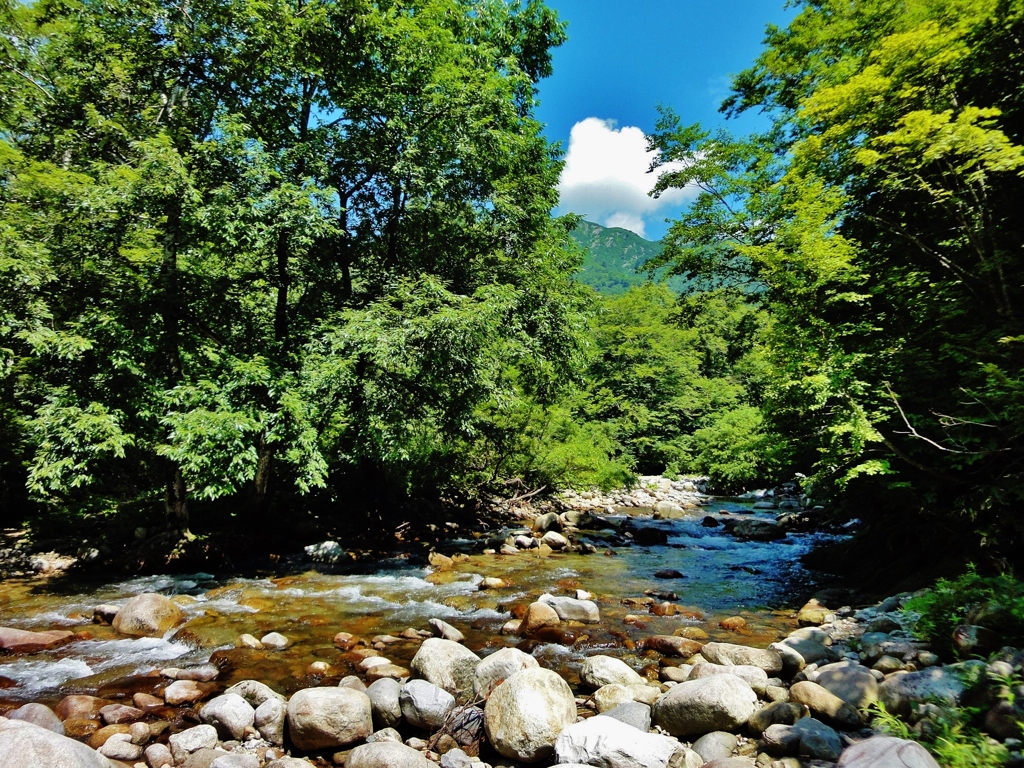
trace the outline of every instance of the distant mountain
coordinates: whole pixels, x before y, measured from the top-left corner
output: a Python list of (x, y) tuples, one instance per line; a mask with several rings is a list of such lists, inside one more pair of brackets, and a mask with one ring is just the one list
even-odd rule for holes
[[(578, 274), (578, 279), (603, 294), (614, 295), (623, 293), (632, 286), (647, 282), (648, 274), (639, 271), (648, 260), (660, 254), (663, 245), (644, 239), (630, 230), (615, 227), (607, 228), (592, 222), (582, 221), (570, 235), (585, 251), (582, 268)], [(668, 286), (679, 292), (686, 284), (685, 278), (675, 277), (669, 279)]]

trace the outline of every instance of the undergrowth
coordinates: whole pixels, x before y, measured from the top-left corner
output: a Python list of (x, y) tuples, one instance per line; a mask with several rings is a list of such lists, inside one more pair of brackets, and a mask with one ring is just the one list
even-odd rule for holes
[(930, 589), (912, 598), (903, 608), (909, 614), (918, 614), (914, 630), (917, 635), (940, 649), (952, 650), (951, 639), (955, 628), (962, 624), (978, 624), (999, 633), (1004, 644), (1020, 646), (1024, 641), (1024, 584), (1009, 573), (992, 576), (979, 575), (972, 564), (965, 573), (953, 580), (941, 579)]
[(888, 712), (882, 702), (876, 702), (869, 707), (873, 726), (897, 738), (911, 739), (920, 743), (932, 754), (943, 768), (1000, 768), (1006, 764), (1009, 754), (1006, 747), (990, 738), (969, 724), (975, 713), (968, 709), (936, 707), (933, 714), (913, 728), (892, 713)]

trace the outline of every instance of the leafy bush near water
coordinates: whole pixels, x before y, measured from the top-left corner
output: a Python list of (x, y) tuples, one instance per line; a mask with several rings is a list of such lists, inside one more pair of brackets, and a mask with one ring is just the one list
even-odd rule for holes
[(903, 610), (919, 615), (915, 627), (915, 633), (939, 648), (950, 650), (953, 631), (961, 624), (978, 624), (999, 633), (1005, 643), (1015, 645), (1024, 644), (1024, 584), (1010, 573), (988, 576), (980, 575), (972, 565), (964, 574), (952, 580), (940, 579), (933, 588), (911, 599)]

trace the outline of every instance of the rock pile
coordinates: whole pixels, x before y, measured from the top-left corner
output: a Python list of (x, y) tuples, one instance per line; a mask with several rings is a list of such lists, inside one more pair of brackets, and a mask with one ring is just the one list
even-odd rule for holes
[[(659, 680), (648, 679), (622, 659), (599, 652), (585, 657), (573, 678), (542, 666), (534, 656), (510, 646), (482, 656), (463, 646), (461, 630), (441, 620), (430, 620), (428, 629), (407, 628), (400, 637), (419, 646), (407, 669), (382, 655), (397, 638), (387, 635), (365, 640), (345, 632), (337, 633), (335, 645), (358, 658), (359, 674), (343, 678), (339, 684), (299, 689), (287, 698), (257, 680), (245, 680), (225, 689), (215, 682), (220, 670), (211, 665), (162, 671), (166, 684), (155, 693), (136, 693), (130, 703), (82, 695), (69, 695), (52, 710), (34, 702), (0, 717), (0, 765), (24, 768), (281, 768), (333, 764), (357, 768), (396, 767), (486, 768), (490, 765), (605, 766), (612, 768), (827, 768), (938, 768), (934, 760), (918, 744), (871, 730), (866, 720), (867, 708), (877, 701), (916, 728), (924, 728), (938, 704), (988, 707), (993, 733), (1006, 724), (1002, 739), (1020, 738), (1020, 713), (1007, 711), (998, 686), (1019, 671), (1024, 655), (1004, 650), (999, 658), (947, 666), (900, 627), (898, 599), (856, 612), (810, 603), (797, 614), (802, 626), (766, 649), (713, 641), (690, 625), (683, 636), (654, 635), (642, 642), (644, 656), (661, 660)], [(599, 605), (587, 598), (545, 594), (528, 606), (514, 631), (529, 639), (566, 624), (601, 621)], [(135, 604), (125, 629), (147, 626), (148, 615), (166, 616), (168, 606), (150, 598)], [(321, 675), (329, 665), (313, 661), (309, 669)], [(261, 643), (270, 649), (278, 639), (267, 637)]]

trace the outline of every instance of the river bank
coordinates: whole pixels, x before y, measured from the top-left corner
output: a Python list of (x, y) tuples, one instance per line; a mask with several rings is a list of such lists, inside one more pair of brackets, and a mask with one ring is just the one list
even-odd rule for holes
[[(858, 611), (850, 594), (823, 589), (799, 559), (828, 537), (802, 530), (806, 509), (780, 509), (780, 500), (711, 501), (692, 489), (647, 487), (655, 507), (619, 507), (612, 516), (591, 513), (604, 497), (568, 499), (562, 513), (517, 511), (491, 536), (452, 535), (425, 567), (399, 556), (373, 567), (333, 541), (314, 544), (304, 556), (321, 560), (320, 571), (253, 578), (151, 577), (101, 584), (84, 592), (63, 578), (6, 582), (2, 621), (18, 632), (51, 632), (47, 638), (13, 634), (23, 652), (0, 659), (0, 710), (75, 737), (127, 765), (228, 768), (269, 765), (286, 753), (303, 765), (441, 765), (462, 768), (576, 761), (594, 765), (695, 766), (716, 757), (761, 766), (832, 765), (874, 734), (840, 682), (868, 699), (904, 689), (889, 681), (911, 674), (912, 690), (947, 691), (959, 673), (911, 638), (898, 598)], [(53, 738), (0, 722), (0, 745)], [(956, 701), (1004, 667), (967, 668), (976, 679), (951, 693)], [(675, 700), (693, 690), (713, 713), (707, 721)], [(493, 705), (492, 676), (495, 665), (513, 685)], [(138, 600), (165, 621), (131, 618)], [(656, 505), (688, 501), (679, 494), (698, 494), (683, 514)], [(326, 712), (327, 725), (307, 725), (305, 711)], [(817, 591), (821, 604), (802, 604), (807, 593)], [(594, 667), (615, 669), (617, 676), (601, 677)], [(843, 708), (811, 684), (847, 703)]]

